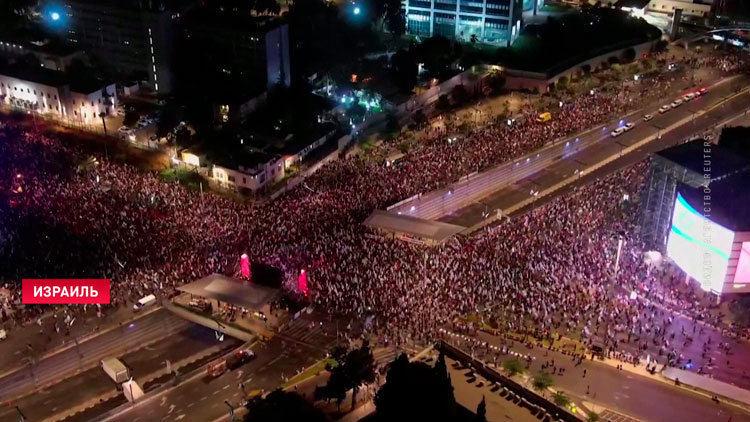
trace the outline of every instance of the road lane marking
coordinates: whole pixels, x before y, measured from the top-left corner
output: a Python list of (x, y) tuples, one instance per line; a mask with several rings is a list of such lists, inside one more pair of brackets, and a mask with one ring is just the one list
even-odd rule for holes
[(229, 385), (225, 385), (222, 389), (223, 390), (225, 390), (229, 388)]

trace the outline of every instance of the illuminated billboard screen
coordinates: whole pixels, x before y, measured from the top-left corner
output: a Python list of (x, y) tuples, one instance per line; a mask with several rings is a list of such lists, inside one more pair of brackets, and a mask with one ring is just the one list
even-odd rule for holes
[(750, 284), (750, 242), (743, 242), (739, 259), (736, 271), (733, 282), (735, 288), (744, 287), (744, 285)]
[(675, 204), (672, 219), (672, 224), (667, 245), (667, 255), (685, 272), (700, 283), (702, 288), (706, 291), (721, 293), (727, 270), (728, 261), (734, 238), (734, 232), (709, 220), (687, 203), (682, 196), (678, 193)]

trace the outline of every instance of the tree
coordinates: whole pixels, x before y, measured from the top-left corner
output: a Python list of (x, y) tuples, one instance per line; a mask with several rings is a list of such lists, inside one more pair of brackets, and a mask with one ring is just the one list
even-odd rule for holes
[(416, 62), (411, 54), (405, 50), (400, 50), (391, 57), (392, 76), (394, 83), (399, 90), (404, 93), (411, 92), (417, 81), (418, 67)]
[(617, 63), (611, 65), (611, 69), (615, 74), (619, 76), (622, 73), (622, 69), (623, 70), (621, 65)]
[(485, 398), (483, 394), (483, 397), (477, 408), (475, 419), (476, 422), (487, 422), (486, 413), (486, 407)]
[(564, 88), (568, 85), (569, 81), (569, 79), (567, 76), (563, 76), (559, 78), (557, 82), (557, 88), (563, 89)]
[(553, 380), (549, 374), (543, 372), (539, 372), (534, 378), (532, 382), (533, 388), (538, 391), (543, 393), (548, 388), (553, 385)]
[(451, 105), (447, 95), (443, 94), (438, 97), (438, 99), (436, 103), (436, 108), (441, 111), (446, 111), (450, 109)]
[(569, 406), (570, 402), (570, 399), (563, 393), (559, 391), (558, 391), (554, 393), (553, 397), (553, 401), (557, 406), (565, 408), (565, 407)]
[(455, 52), (454, 46), (450, 40), (441, 36), (435, 36), (425, 40), (414, 49), (415, 54), (419, 62), (424, 63), (424, 67), (433, 75), (437, 76), (445, 73), (454, 58)]
[(123, 125), (126, 126), (130, 127), (134, 125), (138, 122), (140, 116), (135, 110), (131, 110), (130, 109), (126, 110), (125, 115), (123, 121)]
[(470, 38), (470, 42), (473, 44), (477, 43), (478, 39), (476, 34), (471, 34)]
[(588, 417), (588, 422), (598, 422), (600, 418), (599, 414), (598, 414), (594, 412), (589, 412)]
[(325, 415), (321, 410), (316, 408), (301, 396), (292, 392), (286, 392), (279, 389), (270, 393), (267, 397), (252, 401), (248, 406), (249, 411), (244, 420), (246, 422), (266, 422), (289, 421), (322, 422), (326, 421)]
[(461, 105), (468, 101), (469, 97), (469, 94), (464, 85), (460, 84), (453, 87), (450, 94), (455, 104)]
[(506, 78), (500, 70), (494, 69), (489, 72), (489, 73), (486, 79), (487, 86), (488, 86), (492, 94), (497, 94), (501, 92), (504, 87), (506, 82)]
[(410, 362), (406, 356), (402, 353), (391, 365), (386, 377), (386, 382), (378, 391), (375, 398), (378, 420), (383, 421), (419, 420), (430, 421), (436, 421), (451, 420), (455, 412), (455, 400), (449, 376), (440, 369), (441, 364), (432, 368), (422, 362)]
[(652, 64), (650, 60), (643, 60), (641, 63), (641, 67), (645, 73), (652, 69)]
[(345, 396), (347, 391), (352, 390), (352, 409), (354, 408), (357, 394), (362, 385), (374, 382), (375, 378), (375, 362), (368, 342), (365, 340), (360, 348), (350, 351), (338, 364), (332, 371), (326, 386), (316, 389), (316, 397), (331, 399), (336, 399), (339, 405)]
[(503, 367), (508, 374), (512, 376), (519, 374), (523, 374), (524, 370), (523, 364), (517, 359), (511, 359), (513, 360), (508, 360), (503, 363)]

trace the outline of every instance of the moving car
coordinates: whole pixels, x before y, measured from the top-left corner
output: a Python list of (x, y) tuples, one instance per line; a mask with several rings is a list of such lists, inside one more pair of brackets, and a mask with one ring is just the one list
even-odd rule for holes
[(695, 93), (690, 93), (686, 95), (681, 98), (686, 102), (688, 102), (695, 98)]
[(660, 106), (659, 111), (661, 113), (665, 113), (671, 109), (673, 107), (670, 105), (665, 105), (661, 107)]
[(671, 107), (674, 108), (676, 108), (683, 104), (683, 100), (681, 99), (677, 99), (671, 103)]
[(633, 122), (629, 122), (624, 126), (623, 127), (625, 131), (629, 131), (630, 130), (634, 127), (634, 123)]
[(253, 351), (249, 349), (242, 349), (233, 354), (226, 359), (226, 365), (228, 369), (232, 370), (237, 368), (241, 366), (251, 360), (256, 356)]
[(611, 136), (614, 137), (616, 137), (625, 132), (625, 128), (623, 127), (619, 127), (617, 128), (611, 132)]
[(650, 114), (647, 114), (643, 116), (643, 120), (645, 121), (649, 121), (652, 120), (654, 116)]
[(703, 95), (707, 92), (707, 88), (703, 87), (705, 88), (700, 88), (699, 91), (696, 92), (697, 95)]

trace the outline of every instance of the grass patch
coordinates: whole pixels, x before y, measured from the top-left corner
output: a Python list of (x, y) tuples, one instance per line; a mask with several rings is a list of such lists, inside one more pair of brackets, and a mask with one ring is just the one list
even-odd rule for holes
[(180, 168), (170, 168), (159, 172), (159, 175), (168, 182), (175, 182), (175, 181), (192, 189), (199, 190), (200, 188), (200, 184), (203, 183), (203, 188), (207, 190), (208, 185), (198, 173), (191, 170)]
[(327, 358), (320, 361), (316, 363), (300, 373), (291, 378), (280, 386), (284, 389), (288, 388), (293, 385), (303, 381), (307, 380), (316, 376), (320, 372), (326, 370), (326, 365), (330, 364), (332, 368), (338, 365), (337, 361), (331, 358)]

